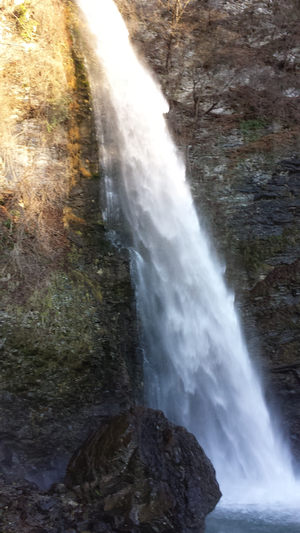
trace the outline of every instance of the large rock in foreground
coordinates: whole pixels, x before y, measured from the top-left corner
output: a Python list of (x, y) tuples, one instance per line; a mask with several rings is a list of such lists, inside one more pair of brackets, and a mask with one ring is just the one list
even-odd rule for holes
[(141, 407), (137, 407), (125, 413), (107, 419), (97, 432), (93, 434), (72, 458), (67, 470), (66, 483), (69, 488), (81, 487), (82, 498), (97, 505), (101, 515), (112, 525), (113, 531), (125, 532), (168, 532), (185, 533), (194, 531), (203, 532), (205, 516), (214, 509), (221, 495), (215, 476), (214, 468), (192, 434), (188, 433), (184, 428), (173, 425), (165, 418), (162, 412)]

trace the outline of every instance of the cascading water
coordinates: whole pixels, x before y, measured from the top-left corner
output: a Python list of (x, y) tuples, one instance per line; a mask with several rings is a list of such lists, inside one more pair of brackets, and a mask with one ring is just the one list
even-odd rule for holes
[[(293, 476), (290, 455), (274, 428), (264, 398), (261, 386), (249, 358), (234, 305), (234, 296), (226, 289), (221, 268), (199, 223), (185, 176), (184, 164), (170, 136), (163, 116), (168, 110), (168, 106), (159, 88), (147, 70), (138, 60), (129, 42), (127, 29), (115, 5), (112, 0), (78, 0), (95, 40), (96, 54), (104, 72), (109, 92), (110, 104), (114, 112), (114, 135), (117, 139), (117, 160), (122, 181), (118, 186), (119, 201), (132, 237), (132, 267), (145, 347), (145, 372), (147, 403), (161, 409), (173, 420), (185, 426), (194, 433), (214, 464), (225, 500), (237, 503), (253, 503), (294, 499), (299, 488)], [(109, 189), (110, 201), (116, 194)], [(96, 88), (93, 99), (100, 98)], [(95, 78), (91, 84), (97, 85)]]

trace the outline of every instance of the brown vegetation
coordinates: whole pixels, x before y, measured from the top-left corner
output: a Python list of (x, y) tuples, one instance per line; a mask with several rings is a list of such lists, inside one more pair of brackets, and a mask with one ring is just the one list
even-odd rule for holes
[(7, 218), (1, 225), (11, 244), (3, 246), (0, 265), (1, 278), (10, 275), (29, 279), (32, 274), (39, 276), (51, 262), (57, 261), (66, 243), (62, 218), (64, 204), (69, 191), (73, 155), (68, 155), (68, 126), (72, 126), (70, 140), (73, 150), (75, 134), (71, 116), (71, 106), (75, 87), (73, 62), (70, 51), (69, 35), (66, 26), (66, 5), (58, 0), (26, 0), (22, 3), (6, 0), (0, 7), (1, 52), (0, 57), (0, 201), (7, 214)]

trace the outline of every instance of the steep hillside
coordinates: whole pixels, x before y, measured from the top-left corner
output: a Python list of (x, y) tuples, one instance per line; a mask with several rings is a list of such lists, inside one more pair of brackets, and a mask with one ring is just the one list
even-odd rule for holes
[(0, 57), (0, 159), (1, 163), (0, 186), (0, 281), (1, 285), (0, 404), (1, 425), (0, 442), (1, 471), (7, 479), (27, 478), (43, 488), (63, 477), (65, 466), (72, 453), (103, 415), (113, 414), (132, 404), (139, 395), (141, 372), (137, 358), (135, 312), (126, 252), (116, 250), (106, 238), (99, 202), (99, 170), (89, 91), (81, 54), (76, 43), (78, 20), (71, 3), (57, 0), (6, 1), (0, 5), (1, 52)]

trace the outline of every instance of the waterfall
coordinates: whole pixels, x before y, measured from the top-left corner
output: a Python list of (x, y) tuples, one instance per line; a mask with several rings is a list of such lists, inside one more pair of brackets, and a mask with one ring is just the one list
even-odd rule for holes
[[(214, 464), (224, 497), (228, 501), (253, 503), (295, 498), (296, 489), (289, 451), (275, 429), (265, 401), (260, 381), (250, 361), (235, 307), (234, 296), (226, 287), (224, 280), (224, 270), (216, 258), (206, 235), (199, 223), (185, 175), (184, 163), (169, 133), (164, 116), (169, 109), (158, 85), (147, 69), (138, 59), (129, 41), (127, 28), (112, 0), (78, 0), (93, 37), (95, 52), (104, 74), (109, 93), (110, 119), (113, 125), (108, 134), (106, 157), (108, 207), (121, 209), (131, 241), (132, 270), (145, 350), (145, 377), (146, 403), (163, 410), (170, 419), (185, 426), (194, 434)], [(93, 100), (103, 99), (103, 92), (99, 95), (99, 81), (92, 72)], [(103, 112), (96, 109), (96, 118), (99, 124)], [(116, 142), (114, 150), (108, 150), (113, 138)]]

